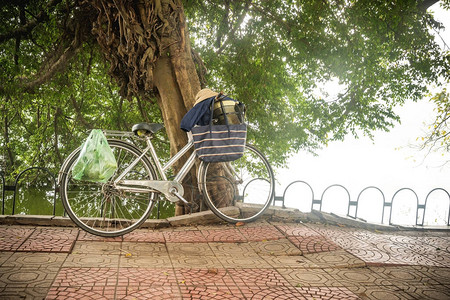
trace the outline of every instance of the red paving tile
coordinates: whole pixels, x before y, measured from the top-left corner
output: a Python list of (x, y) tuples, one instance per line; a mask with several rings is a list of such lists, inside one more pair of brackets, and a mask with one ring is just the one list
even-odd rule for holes
[(203, 230), (201, 231), (207, 242), (246, 242), (247, 240), (241, 233), (241, 232), (236, 229), (225, 229), (223, 230)]
[(347, 289), (345, 288), (330, 288), (324, 287), (304, 288), (282, 287), (276, 287), (274, 288), (263, 289), (252, 295), (252, 299), (284, 299), (288, 300), (295, 299), (339, 299), (352, 300), (360, 299), (359, 297)]
[[(38, 228), (36, 229), (29, 229), (23, 232), (15, 232), (14, 230), (4, 236), (8, 237), (7, 241), (13, 241), (17, 239), (21, 241), (20, 244), (16, 243), (9, 243), (9, 247), (15, 251), (26, 252), (60, 252), (67, 253), (71, 251), (78, 234), (78, 229), (43, 228)], [(8, 246), (8, 242), (4, 244)], [(1, 245), (0, 248), (4, 248)]]
[(72, 250), (75, 240), (59, 239), (50, 239), (52, 238), (42, 239), (30, 238), (23, 242), (22, 245), (15, 251), (36, 252), (53, 252), (68, 253)]
[(110, 286), (114, 287), (117, 282), (117, 268), (62, 268), (58, 274), (54, 282), (52, 287), (87, 287), (100, 286), (98, 287)]
[(233, 279), (236, 284), (240, 287), (246, 287), (252, 290), (256, 288), (264, 288), (274, 286), (290, 286), (287, 280), (282, 277), (276, 270), (272, 269), (261, 269), (253, 268), (251, 269), (228, 269), (228, 272)]
[(257, 226), (253, 227), (247, 226), (243, 226), (241, 227), (237, 227), (240, 232), (249, 242), (254, 241), (275, 240), (285, 238), (285, 236), (278, 230), (273, 226)]
[(182, 286), (218, 286), (235, 285), (234, 281), (228, 273), (226, 269), (216, 268), (210, 268), (208, 269), (175, 269), (175, 273), (179, 284)]
[(247, 297), (256, 300), (262, 299), (266, 300), (275, 299), (285, 300), (298, 299), (307, 299), (300, 291), (292, 287), (274, 287), (270, 288), (262, 289), (254, 293), (251, 293), (247, 295)]
[[(450, 236), (432, 236), (411, 232), (407, 234), (373, 232), (361, 229), (315, 224), (278, 224), (274, 226), (267, 223), (240, 227), (214, 227), (190, 230), (171, 229), (157, 230), (140, 229), (119, 238), (100, 238), (72, 228), (27, 228), (0, 226), (0, 251), (35, 252), (70, 252), (76, 240), (87, 244), (103, 242), (105, 246), (124, 247), (136, 247), (151, 243), (159, 243), (163, 249), (170, 249), (171, 257), (167, 257), (167, 265), (127, 267), (126, 258), (121, 256), (114, 267), (62, 267), (46, 271), (47, 266), (41, 266), (39, 272), (56, 276), (55, 280), (45, 282), (48, 290), (47, 299), (355, 299), (359, 296), (374, 299), (383, 299), (383, 295), (397, 295), (401, 298), (446, 298), (449, 288)], [(184, 244), (194, 249), (191, 257), (202, 256), (217, 260), (209, 265), (199, 265), (195, 268), (189, 268), (182, 264), (175, 264), (179, 255), (187, 253), (179, 250)], [(264, 262), (274, 256), (288, 260), (299, 260), (305, 254), (312, 262), (309, 270), (300, 265), (289, 265), (278, 264), (276, 268), (267, 268), (268, 264), (248, 263), (255, 261)], [(16, 256), (0, 253), (0, 284), (9, 282), (6, 273), (11, 274), (15, 262), (2, 263)], [(224, 258), (237, 261), (232, 264), (224, 264)], [(317, 277), (313, 281), (305, 272)], [(221, 249), (229, 249), (229, 257)], [(341, 255), (343, 259), (333, 264)], [(356, 259), (361, 263), (351, 264)]]
[(16, 251), (30, 235), (34, 232), (35, 228), (24, 228), (16, 227), (2, 226), (0, 229), (0, 251)]
[(206, 239), (201, 232), (202, 231), (196, 230), (187, 230), (185, 231), (172, 231), (164, 232), (163, 234), (166, 242), (169, 243), (179, 243), (190, 242), (188, 243), (195, 242), (199, 242), (206, 243), (207, 241)]
[(152, 299), (159, 299), (163, 300), (165, 299), (169, 300), (176, 299), (182, 299), (179, 288), (175, 286), (144, 286), (136, 287), (132, 286), (130, 287), (126, 287), (118, 286), (116, 292), (116, 299), (136, 300), (137, 299), (141, 300)]
[(56, 300), (77, 299), (108, 299), (106, 300), (114, 299), (115, 293), (115, 286), (110, 286), (79, 286), (75, 287), (51, 287), (47, 295), (46, 299), (49, 300), (58, 299)]
[(238, 289), (227, 286), (216, 287), (210, 286), (187, 286), (185, 287), (181, 287), (182, 299), (199, 299), (203, 300), (214, 299), (242, 299), (243, 297), (242, 293)]
[(176, 286), (178, 284), (173, 269), (163, 269), (141, 268), (121, 268), (119, 269), (117, 285), (120, 286), (140, 286), (157, 285), (161, 286), (170, 285)]
[(63, 240), (74, 240), (77, 238), (79, 230), (77, 229), (71, 229), (51, 228), (37, 228), (32, 234), (29, 239), (42, 239)]
[(120, 242), (123, 240), (123, 236), (111, 238), (107, 238), (91, 234), (85, 231), (80, 230), (77, 240), (80, 241), (96, 241), (115, 242)]

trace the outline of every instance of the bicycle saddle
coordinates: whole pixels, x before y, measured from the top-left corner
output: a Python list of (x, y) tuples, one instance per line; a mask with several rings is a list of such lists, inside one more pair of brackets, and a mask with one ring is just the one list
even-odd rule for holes
[(132, 131), (135, 135), (139, 135), (138, 132), (139, 131), (144, 131), (144, 134), (153, 134), (165, 127), (164, 126), (163, 124), (153, 123), (140, 123), (133, 125), (132, 130)]

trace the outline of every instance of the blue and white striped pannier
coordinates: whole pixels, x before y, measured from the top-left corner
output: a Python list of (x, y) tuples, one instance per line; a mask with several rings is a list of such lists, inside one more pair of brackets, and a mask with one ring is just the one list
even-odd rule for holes
[(200, 160), (207, 162), (224, 162), (236, 160), (243, 156), (244, 148), (246, 142), (247, 124), (216, 125), (196, 126), (191, 129), (193, 137), (195, 149)]

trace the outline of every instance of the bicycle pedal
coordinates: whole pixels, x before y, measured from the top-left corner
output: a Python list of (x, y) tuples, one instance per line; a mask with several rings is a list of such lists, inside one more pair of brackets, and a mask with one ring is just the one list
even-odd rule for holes
[(197, 211), (199, 207), (197, 203), (193, 202), (192, 203), (188, 203), (187, 206), (190, 210), (190, 213), (195, 212)]

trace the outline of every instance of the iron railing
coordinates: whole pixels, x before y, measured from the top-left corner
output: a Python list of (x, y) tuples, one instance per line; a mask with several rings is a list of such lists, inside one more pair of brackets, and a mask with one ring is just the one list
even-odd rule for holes
[[(396, 191), (390, 201), (387, 200), (383, 192), (380, 188), (373, 186), (369, 186), (363, 189), (358, 195), (356, 201), (352, 201), (349, 191), (343, 185), (337, 184), (330, 185), (323, 191), (320, 199), (316, 199), (313, 188), (305, 181), (297, 180), (290, 183), (284, 190), (282, 196), (275, 196), (273, 203), (281, 202), (281, 207), (286, 208), (285, 203), (288, 190), (297, 184), (303, 184), (311, 191), (311, 210), (315, 210), (322, 211), (322, 206), (324, 198), (331, 188), (339, 188), (344, 190), (348, 198), (347, 203), (347, 216), (356, 219), (360, 219), (358, 214), (361, 196), (369, 190), (374, 190), (378, 192), (382, 198), (382, 206), (381, 223), (384, 223), (385, 212), (386, 208), (389, 209), (389, 225), (394, 225), (392, 221), (393, 209), (393, 205), (399, 194), (404, 191), (409, 191), (414, 195), (413, 200), (416, 208), (415, 215), (415, 224), (409, 225), (423, 226), (427, 210), (427, 206), (430, 195), (438, 191), (442, 191), (449, 201), (449, 208), (448, 215), (446, 219), (446, 225), (450, 226), (450, 194), (443, 188), (435, 188), (428, 193), (423, 203), (420, 203), (419, 199), (415, 191), (409, 188), (402, 188)], [(1, 194), (2, 200), (2, 215), (5, 215), (5, 207), (6, 191), (13, 191), (13, 198), (11, 211), (13, 215), (15, 214), (16, 198), (19, 183), (22, 176), (28, 172), (39, 170), (43, 173), (46, 173), (53, 185), (52, 189), (53, 193), (53, 216), (55, 216), (57, 194), (59, 194), (59, 187), (55, 177), (48, 169), (40, 167), (32, 167), (26, 169), (17, 175), (13, 185), (7, 185), (5, 179), (5, 174), (0, 171), (0, 176), (2, 192)], [(354, 214), (351, 214), (351, 208), (354, 208)], [(421, 216), (421, 222), (419, 222), (419, 216)]]
[(18, 187), (21, 179), (24, 175), (30, 172), (38, 170), (46, 173), (52, 184), (53, 198), (53, 217), (56, 213), (56, 205), (57, 195), (59, 192), (59, 187), (58, 189), (56, 178), (52, 172), (46, 168), (40, 167), (31, 167), (24, 170), (17, 175), (14, 181), (13, 185), (7, 185), (5, 180), (4, 173), (0, 172), (1, 177), (2, 181), (2, 215), (6, 214), (5, 213), (6, 191), (13, 191), (13, 198), (11, 210), (11, 214), (14, 215), (16, 207), (16, 199), (18, 191)]
[[(373, 189), (377, 191), (381, 194), (383, 202), (382, 203), (382, 214), (380, 223), (384, 223), (384, 214), (387, 207), (389, 210), (389, 225), (394, 225), (392, 221), (393, 207), (394, 202), (402, 191), (409, 191), (413, 193), (416, 208), (415, 215), (415, 224), (411, 224), (409, 225), (424, 226), (424, 221), (425, 219), (427, 206), (430, 195), (437, 191), (441, 191), (445, 193), (446, 197), (445, 198), (449, 200), (449, 208), (447, 213), (446, 224), (448, 227), (450, 224), (450, 194), (443, 188), (435, 188), (428, 193), (423, 203), (421, 204), (415, 191), (410, 188), (402, 188), (396, 191), (390, 201), (387, 201), (383, 192), (380, 188), (373, 186), (369, 186), (363, 189), (358, 195), (356, 201), (352, 201), (349, 191), (343, 186), (339, 184), (334, 184), (329, 186), (324, 190), (320, 199), (316, 199), (311, 185), (304, 181), (298, 180), (290, 183), (285, 189), (282, 196), (275, 197), (274, 204), (278, 201), (282, 202), (282, 207), (285, 208), (286, 195), (287, 191), (295, 184), (303, 184), (307, 186), (311, 192), (311, 210), (315, 210), (322, 211), (322, 207), (324, 196), (332, 187), (338, 187), (344, 190), (348, 197), (347, 206), (347, 216), (356, 219), (358, 218), (358, 211), (361, 195), (369, 189)], [(350, 214), (351, 207), (355, 207), (354, 214)], [(419, 211), (421, 211), (420, 215), (421, 217), (421, 222), (419, 222)], [(314, 207), (318, 205), (318, 210)]]

